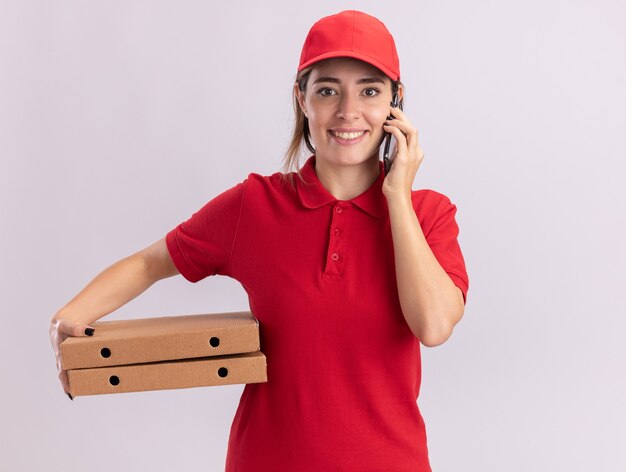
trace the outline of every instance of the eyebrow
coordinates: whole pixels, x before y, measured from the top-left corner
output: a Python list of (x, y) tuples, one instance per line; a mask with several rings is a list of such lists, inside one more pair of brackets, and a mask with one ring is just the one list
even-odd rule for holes
[[(357, 84), (363, 84), (378, 83), (385, 84), (385, 81), (380, 77), (374, 76), (376, 77), (365, 77), (357, 80)], [(319, 77), (312, 83), (315, 84), (323, 82), (335, 83), (339, 84), (342, 82), (338, 78), (332, 77)]]

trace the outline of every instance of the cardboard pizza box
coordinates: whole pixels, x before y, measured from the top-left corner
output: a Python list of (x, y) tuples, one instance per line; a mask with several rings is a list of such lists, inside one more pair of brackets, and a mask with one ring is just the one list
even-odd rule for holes
[(79, 337), (67, 337), (60, 346), (61, 361), (64, 370), (80, 369), (208, 357), (260, 351), (259, 323), (250, 312), (223, 313), (173, 316), (95, 322), (92, 326), (96, 329), (93, 336)]
[(77, 396), (186, 388), (245, 383), (256, 383), (267, 382), (266, 359), (264, 354), (260, 352), (196, 359), (180, 360), (117, 366), (68, 370), (68, 376), (71, 396)]

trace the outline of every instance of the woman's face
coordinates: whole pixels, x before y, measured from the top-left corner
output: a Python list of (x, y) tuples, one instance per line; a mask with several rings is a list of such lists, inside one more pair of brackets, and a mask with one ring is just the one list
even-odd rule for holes
[(378, 161), (378, 151), (383, 138), (383, 125), (390, 112), (391, 90), (391, 79), (376, 68), (364, 62), (350, 58), (333, 58), (319, 62), (311, 72), (304, 95), (296, 88), (300, 105), (308, 119), (311, 137), (316, 149), (317, 159), (324, 159), (335, 165), (349, 165), (360, 164), (375, 156)]

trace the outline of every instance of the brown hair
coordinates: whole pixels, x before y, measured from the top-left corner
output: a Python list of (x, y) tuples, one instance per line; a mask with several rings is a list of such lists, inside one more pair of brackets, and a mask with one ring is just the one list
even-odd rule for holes
[[(294, 185), (292, 172), (296, 172), (301, 179), (300, 171), (300, 166), (299, 159), (304, 147), (313, 154), (316, 152), (311, 140), (310, 129), (309, 130), (308, 120), (300, 106), (295, 89), (292, 90), (292, 98), (295, 118), (292, 138), (283, 159), (282, 171), (291, 184)], [(295, 82), (302, 93), (305, 93), (309, 77), (315, 65), (312, 65), (299, 72), (296, 77)], [(396, 93), (401, 82), (399, 81), (391, 81), (392, 93)], [(403, 108), (404, 96), (400, 101), (400, 108)]]

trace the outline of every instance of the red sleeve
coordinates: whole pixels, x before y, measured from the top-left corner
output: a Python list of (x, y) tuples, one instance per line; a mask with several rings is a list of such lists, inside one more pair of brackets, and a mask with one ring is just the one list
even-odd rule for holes
[(458, 241), (459, 228), (455, 219), (457, 208), (445, 195), (436, 192), (432, 192), (433, 195), (439, 195), (438, 201), (433, 208), (434, 212), (434, 217), (424, 229), (426, 239), (434, 255), (442, 267), (450, 277), (456, 286), (460, 288), (463, 294), (464, 302), (466, 303), (469, 284), (469, 280), (463, 256)]
[(170, 231), (166, 236), (167, 247), (174, 264), (182, 275), (191, 282), (196, 282), (210, 275), (229, 275), (231, 254), (237, 230), (242, 205), (245, 181), (219, 195), (210, 201), (188, 219)]

